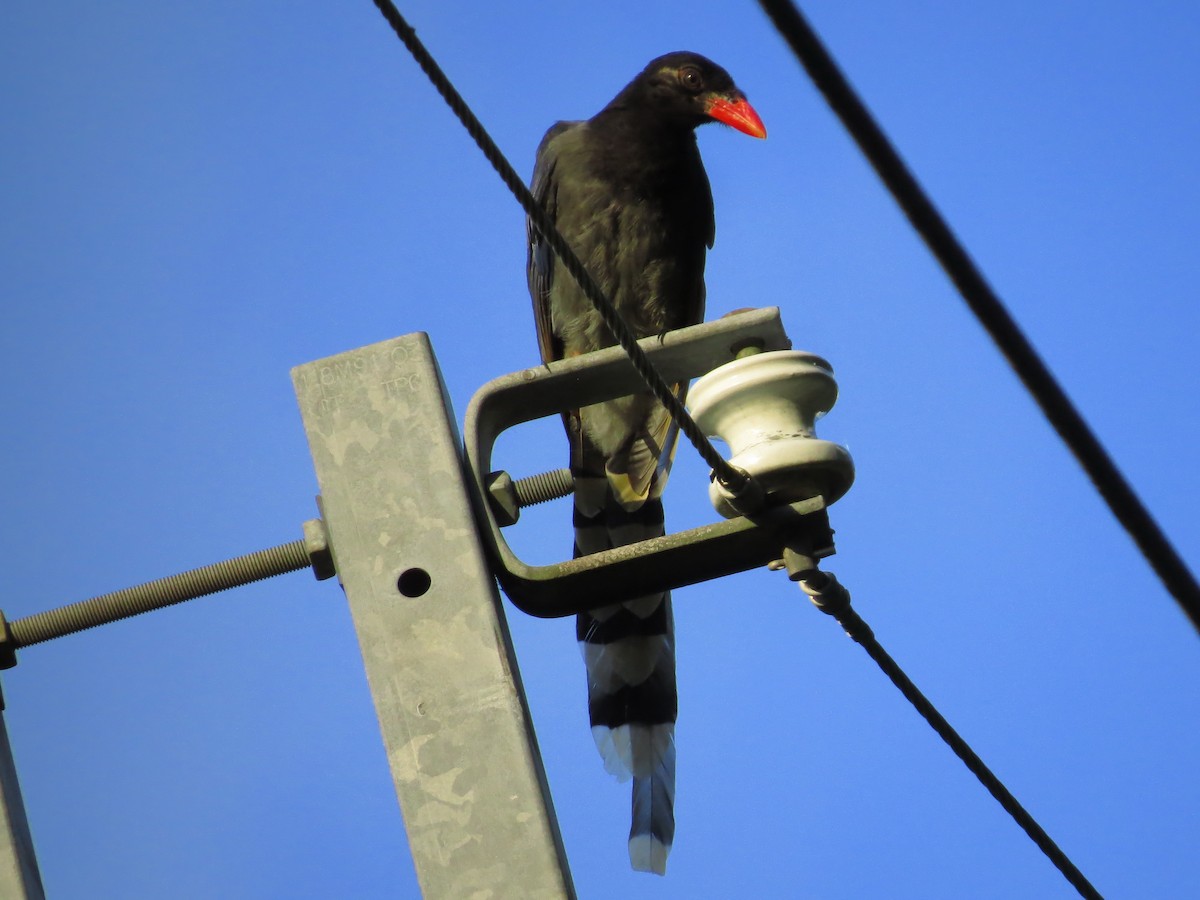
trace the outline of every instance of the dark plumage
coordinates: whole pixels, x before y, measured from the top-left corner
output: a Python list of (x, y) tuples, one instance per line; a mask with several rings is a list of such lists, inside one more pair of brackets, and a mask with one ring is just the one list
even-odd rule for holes
[[(718, 120), (759, 138), (766, 135), (759, 118), (725, 70), (696, 53), (676, 52), (655, 59), (602, 110), (589, 120), (554, 124), (539, 146), (531, 190), (635, 335), (643, 337), (698, 323), (704, 318), (704, 258), (714, 239), (713, 202), (693, 131), (698, 125)], [(634, 779), (630, 857), (633, 868), (662, 874), (673, 838), (675, 685), (672, 611), (667, 593), (632, 599), (578, 616), (577, 632), (587, 667), (590, 717), (595, 738), (609, 772)], [(661, 405), (646, 393), (569, 412), (564, 417), (570, 442), (570, 464), (576, 478), (575, 506), (576, 556), (663, 534), (662, 494), (674, 449), (675, 431)], [(615, 343), (599, 315), (530, 225), (528, 275), (542, 360), (550, 361), (599, 349)]]

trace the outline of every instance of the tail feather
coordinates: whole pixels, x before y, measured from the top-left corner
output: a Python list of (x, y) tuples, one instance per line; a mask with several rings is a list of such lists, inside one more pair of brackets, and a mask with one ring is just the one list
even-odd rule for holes
[(598, 725), (592, 727), (593, 736), (605, 765), (605, 769), (623, 782), (633, 776), (635, 780), (649, 778), (661, 767), (662, 761), (670, 750), (673, 754), (674, 738), (674, 724), (669, 722), (652, 725), (630, 723), (613, 727)]
[(632, 823), (628, 847), (631, 866), (636, 870), (665, 875), (667, 858), (673, 842), (675, 824), (673, 811), (675, 787), (675, 748), (672, 734), (658, 769), (647, 778), (634, 777), (632, 796)]
[[(589, 713), (594, 738), (607, 771), (624, 781), (633, 776), (632, 808), (633, 816), (629, 847), (631, 865), (638, 870), (663, 874), (674, 831), (673, 809), (675, 766), (674, 725), (677, 713), (673, 623), (669, 592), (644, 596), (578, 615), (577, 634), (587, 670)], [(602, 503), (587, 487), (578, 494), (574, 516), (577, 555), (592, 553), (664, 534), (661, 500), (653, 497), (634, 510), (623, 506), (615, 496)]]
[[(674, 656), (672, 644), (667, 636), (660, 634), (632, 635), (612, 644), (595, 642), (586, 637), (579, 642), (588, 675), (589, 702), (599, 702), (602, 698), (615, 695), (628, 685), (639, 685), (655, 674), (656, 669), (673, 663)], [(666, 679), (666, 672), (659, 677)]]

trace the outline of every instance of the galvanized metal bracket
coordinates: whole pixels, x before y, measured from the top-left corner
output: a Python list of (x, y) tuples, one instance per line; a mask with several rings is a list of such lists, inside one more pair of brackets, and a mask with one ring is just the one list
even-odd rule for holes
[[(643, 391), (643, 383), (622, 349), (616, 347), (503, 376), (484, 385), (473, 397), (465, 418), (465, 452), (483, 538), (502, 588), (516, 607), (536, 617), (558, 617), (659, 590), (683, 586), (765, 565), (781, 558), (784, 546), (800, 531), (818, 558), (834, 553), (824, 499), (816, 497), (706, 526), (551, 565), (528, 565), (514, 553), (500, 530), (512, 517), (499, 514), (488, 501), (492, 473), (491, 456), (498, 435), (511, 427), (574, 408)], [(667, 382), (688, 381), (733, 360), (749, 347), (765, 351), (790, 349), (791, 344), (783, 329), (777, 307), (742, 311), (715, 321), (640, 340), (639, 344)]]
[(307, 546), (327, 546), (348, 600), (421, 887), (426, 898), (456, 898), (482, 895), (566, 900), (575, 894), (503, 609), (478, 531), (457, 433), (429, 338), (418, 332), (296, 367), (293, 378), (321, 492), (319, 502), (327, 534), (309, 534)]
[[(16, 900), (44, 900), (45, 894), (3, 714), (0, 711), (0, 897)], [(0, 710), (4, 709), (3, 698), (0, 694)]]

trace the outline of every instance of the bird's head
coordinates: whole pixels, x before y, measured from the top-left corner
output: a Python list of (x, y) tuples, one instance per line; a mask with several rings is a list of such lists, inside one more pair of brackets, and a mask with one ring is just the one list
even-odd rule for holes
[(653, 60), (622, 94), (632, 92), (637, 101), (651, 107), (655, 114), (665, 120), (690, 128), (712, 121), (721, 122), (755, 138), (765, 138), (766, 130), (757, 113), (724, 69), (701, 55), (690, 52), (674, 52)]

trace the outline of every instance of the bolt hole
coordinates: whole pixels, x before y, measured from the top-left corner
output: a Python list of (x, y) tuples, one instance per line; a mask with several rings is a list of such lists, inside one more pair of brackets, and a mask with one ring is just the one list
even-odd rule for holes
[(404, 596), (412, 598), (419, 597), (425, 594), (431, 586), (431, 577), (427, 571), (421, 568), (411, 568), (401, 573), (397, 581), (398, 590)]

